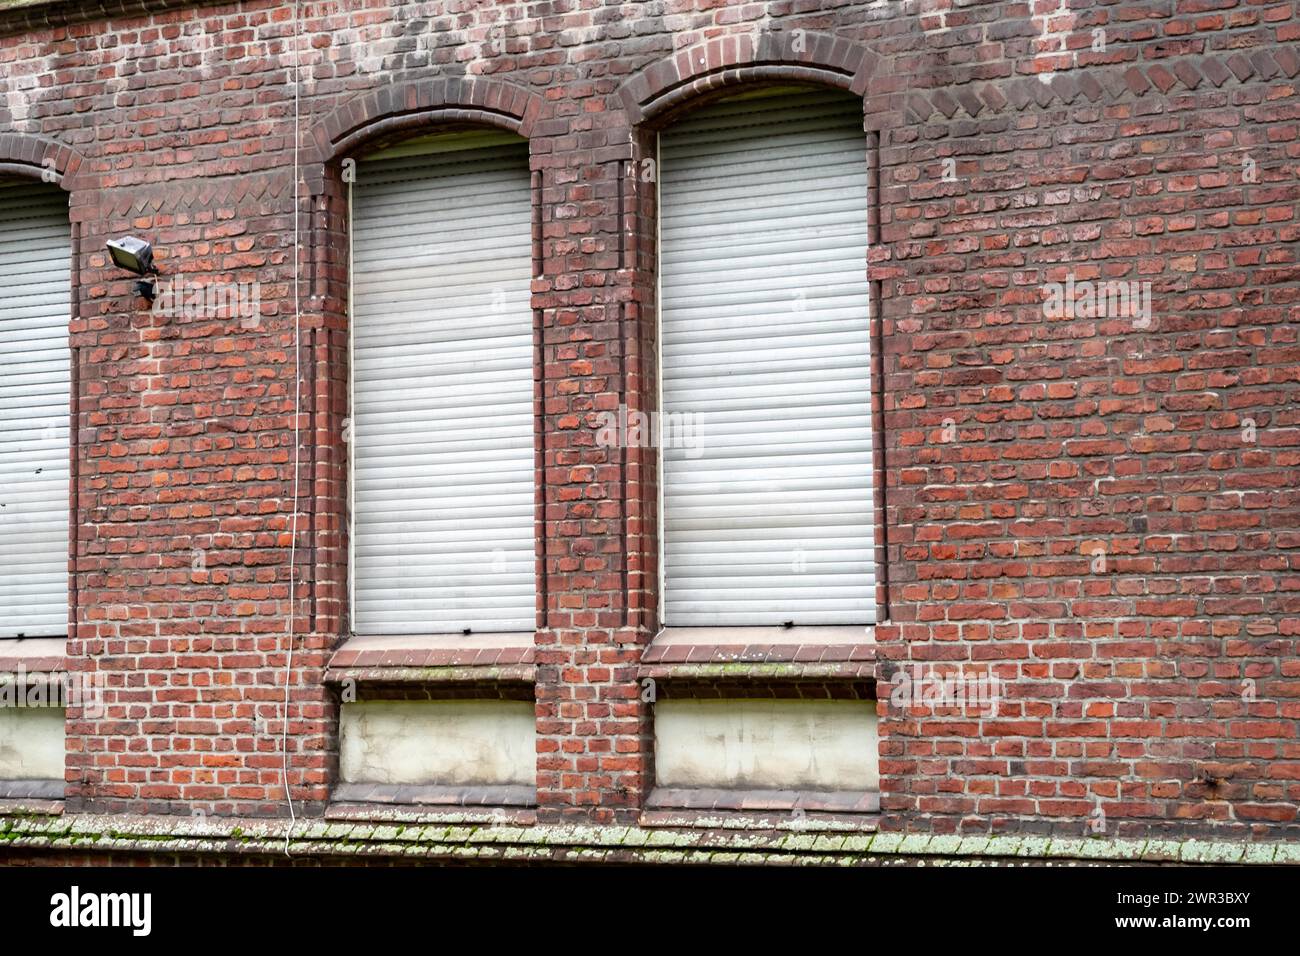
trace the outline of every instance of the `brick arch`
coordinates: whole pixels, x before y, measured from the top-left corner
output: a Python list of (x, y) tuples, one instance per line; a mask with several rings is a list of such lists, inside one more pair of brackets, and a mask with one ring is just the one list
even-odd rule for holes
[[(45, 179), (67, 190), (71, 190), (71, 182), (85, 161), (79, 152), (48, 137), (11, 132), (0, 133), (0, 174), (16, 175), (28, 178)], [(52, 178), (46, 179), (51, 172)]]
[(315, 125), (313, 133), (318, 162), (329, 163), (367, 140), (380, 136), (444, 122), (472, 122), (503, 128), (528, 139), (543, 109), (544, 101), (539, 95), (514, 84), (498, 80), (465, 77), (412, 81), (386, 86), (348, 101), (324, 117)]
[(878, 57), (859, 43), (824, 33), (795, 29), (751, 35), (735, 35), (706, 41), (665, 57), (628, 78), (618, 90), (631, 125), (662, 119), (685, 103), (726, 86), (773, 81), (816, 83), (863, 95)]

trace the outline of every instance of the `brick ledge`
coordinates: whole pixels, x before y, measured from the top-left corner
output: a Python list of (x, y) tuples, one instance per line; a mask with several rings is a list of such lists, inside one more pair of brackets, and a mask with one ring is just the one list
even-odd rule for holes
[(415, 825), (323, 821), (301, 822), (291, 829), (288, 821), (80, 814), (61, 816), (0, 816), (0, 858), (5, 850), (283, 856), (287, 834), (291, 855), (318, 858), (398, 858), (414, 860), (465, 860), (485, 862), (564, 862), (828, 865), (987, 864), (1271, 864), (1300, 865), (1300, 843), (1256, 843), (1189, 840), (905, 835), (900, 833), (844, 834), (809, 819), (797, 832), (762, 832), (720, 829), (652, 829), (638, 826), (550, 825), (517, 826), (459, 823), (450, 815), (444, 823)]
[(643, 657), (643, 663), (683, 664), (690, 663), (822, 663), (845, 662), (863, 663), (875, 661), (874, 628), (862, 625), (840, 626), (806, 625), (791, 627), (767, 626), (721, 627), (664, 627), (652, 640)]
[(483, 681), (535, 682), (533, 634), (529, 633), (497, 633), (466, 636), (446, 634), (419, 636), (355, 636), (345, 641), (332, 655), (324, 676), (325, 683), (338, 684), (349, 680), (359, 683), (456, 683)]
[(491, 682), (518, 683), (535, 683), (536, 669), (532, 664), (502, 666), (474, 665), (435, 667), (330, 667), (324, 672), (323, 683), (337, 685), (349, 681), (359, 684), (455, 684)]

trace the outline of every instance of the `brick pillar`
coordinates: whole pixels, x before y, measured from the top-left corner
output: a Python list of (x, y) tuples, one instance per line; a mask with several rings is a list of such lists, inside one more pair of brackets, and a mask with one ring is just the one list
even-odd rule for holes
[(648, 288), (644, 272), (644, 219), (636, 214), (643, 192), (628, 174), (633, 157), (626, 128), (601, 128), (606, 114), (595, 110), (590, 133), (554, 140), (554, 149), (534, 150), (541, 177), (542, 261), (533, 301), (541, 316), (544, 451), (545, 625), (537, 636), (538, 778), (539, 814), (543, 820), (588, 819), (597, 822), (634, 819), (645, 789), (650, 760), (648, 710), (640, 698), (637, 669), (654, 621), (645, 612), (654, 528), (643, 501), (653, 497), (653, 449), (630, 449), (601, 443), (602, 415), (620, 416), (620, 407), (643, 408), (648, 371), (654, 380), (642, 332)]

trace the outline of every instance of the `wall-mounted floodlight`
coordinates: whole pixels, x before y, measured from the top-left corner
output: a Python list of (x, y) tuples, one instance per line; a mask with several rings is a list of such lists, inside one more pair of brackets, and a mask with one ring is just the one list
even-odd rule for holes
[[(133, 236), (127, 236), (120, 239), (107, 241), (107, 246), (113, 263), (120, 268), (139, 276), (155, 275), (158, 271), (154, 264), (151, 244), (146, 241)], [(135, 292), (152, 302), (156, 294), (154, 283), (151, 279), (141, 278), (135, 285)]]

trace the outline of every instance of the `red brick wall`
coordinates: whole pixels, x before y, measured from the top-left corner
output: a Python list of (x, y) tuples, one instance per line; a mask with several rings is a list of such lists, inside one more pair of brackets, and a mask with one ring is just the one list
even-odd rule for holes
[[(288, 728), (290, 784), (300, 812), (320, 813), (334, 772), (337, 705), (320, 678), (345, 630), (346, 207), (339, 164), (379, 139), (446, 122), (491, 122), (529, 136), (539, 213), (534, 304), (538, 333), (539, 477), (538, 792), (541, 818), (631, 819), (652, 777), (649, 712), (639, 697), (635, 666), (656, 625), (654, 456), (595, 444), (598, 411), (654, 403), (653, 195), (625, 165), (646, 155), (654, 125), (716, 90), (755, 80), (824, 82), (862, 96), (877, 183), (871, 273), (879, 304), (889, 622), (877, 628), (884, 677), (903, 661), (994, 668), (1006, 691), (996, 719), (886, 709), (881, 749), (883, 825), (893, 829), (1079, 831), (1101, 811), (1111, 833), (1294, 831), (1300, 794), (1300, 403), (1298, 12), (1294, 3), (1104, 2), (1076, 11), (1008, 1), (552, 3), (318, 3), (225, 5), (147, 4), (150, 14), (57, 3), (0, 14), (0, 171), (38, 171), (47, 155), (70, 191), (80, 279), (75, 298), (76, 533), (70, 667), (103, 674), (109, 688), (103, 716), (69, 715), (69, 808), (284, 815), (280, 743), (289, 603), (297, 618)], [(261, 322), (157, 320), (102, 254), (104, 239), (130, 231), (153, 239), (165, 274), (262, 282)], [(1044, 316), (1045, 284), (1073, 279), (1150, 282), (1151, 319)], [(300, 63), (299, 349), (294, 360), (294, 58)], [(297, 561), (290, 595), (295, 365), (301, 391)]]

